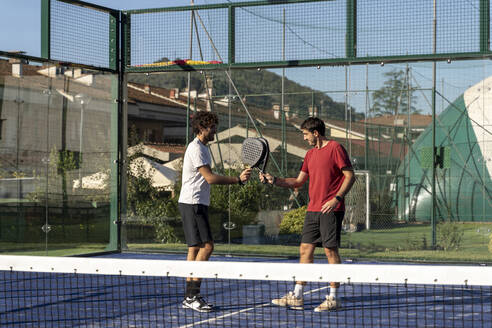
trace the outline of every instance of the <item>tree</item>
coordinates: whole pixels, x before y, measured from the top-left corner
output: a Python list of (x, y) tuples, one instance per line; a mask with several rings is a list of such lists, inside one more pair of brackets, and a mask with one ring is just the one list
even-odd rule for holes
[[(408, 114), (409, 108), (411, 114), (417, 114), (421, 112), (414, 106), (416, 102), (416, 97), (413, 93), (414, 90), (408, 86), (409, 80), (409, 76), (402, 70), (393, 70), (384, 74), (387, 78), (383, 87), (373, 93), (373, 105), (369, 111), (377, 116), (384, 115), (389, 115)], [(410, 99), (410, 107), (408, 104)]]
[[(179, 215), (177, 202), (179, 193), (179, 188), (174, 196), (162, 188), (153, 186), (152, 175), (154, 169), (148, 170), (137, 160), (143, 156), (140, 146), (134, 154), (128, 157), (129, 165), (127, 166), (128, 186), (127, 194), (128, 216), (132, 218), (134, 225), (150, 225), (154, 227), (156, 240), (163, 243), (173, 243), (179, 241), (174, 228), (177, 224)], [(181, 186), (178, 182), (176, 186)]]

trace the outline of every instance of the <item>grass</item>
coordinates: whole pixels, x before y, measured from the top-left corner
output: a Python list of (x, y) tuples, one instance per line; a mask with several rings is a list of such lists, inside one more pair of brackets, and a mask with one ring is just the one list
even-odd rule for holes
[(76, 244), (72, 243), (68, 244), (48, 244), (47, 250), (45, 244), (39, 243), (11, 243), (4, 242), (0, 243), (1, 255), (20, 255), (43, 256), (69, 256), (96, 253), (105, 251), (107, 244)]
[[(389, 229), (364, 230), (359, 232), (349, 233), (343, 232), (340, 253), (343, 258), (370, 260), (397, 261), (409, 261), (481, 263), (487, 263), (492, 264), (492, 255), (488, 249), (492, 228), (492, 223), (456, 223), (458, 229), (463, 234), (461, 246), (457, 249), (445, 250), (433, 250), (431, 246), (432, 239), (430, 226), (424, 224), (406, 225), (402, 224)], [(103, 252), (107, 245), (103, 243), (50, 243), (46, 251), (44, 243), (14, 243), (2, 242), (0, 246), (1, 254), (52, 256), (68, 256)], [(245, 256), (292, 257), (298, 257), (299, 245), (267, 245), (226, 244), (216, 243), (214, 254)], [(167, 244), (153, 243), (127, 243), (127, 251), (160, 252), (169, 252), (186, 253), (188, 247), (182, 243)], [(324, 251), (318, 247), (314, 255), (318, 258), (324, 258)]]
[[(361, 259), (368, 260), (427, 262), (455, 262), (478, 263), (492, 263), (492, 254), (488, 251), (488, 246), (492, 224), (488, 223), (457, 223), (459, 230), (463, 232), (462, 243), (458, 249), (445, 250), (435, 250), (431, 248), (432, 241), (431, 226), (422, 224), (397, 226), (390, 229), (381, 229), (342, 234), (342, 245), (340, 252), (343, 258)], [(226, 254), (248, 256), (298, 257), (299, 245), (265, 245), (221, 244), (215, 244), (214, 254)], [(132, 243), (127, 245), (129, 251), (172, 252), (184, 253), (188, 250), (185, 244)], [(321, 248), (317, 248), (315, 257), (324, 257), (324, 253)]]
[(1, 199), (0, 200), (0, 204), (10, 204), (27, 203), (32, 203), (32, 200), (27, 199), (11, 198), (3, 198)]

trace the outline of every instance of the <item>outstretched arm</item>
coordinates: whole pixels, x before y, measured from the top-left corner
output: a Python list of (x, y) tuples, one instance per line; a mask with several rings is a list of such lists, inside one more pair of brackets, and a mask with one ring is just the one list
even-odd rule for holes
[(224, 176), (213, 173), (209, 165), (205, 165), (198, 168), (200, 173), (205, 179), (209, 184), (220, 184), (224, 185), (229, 184), (235, 184), (239, 183), (244, 184), (248, 181), (251, 175), (251, 169), (249, 168), (242, 171), (238, 177), (230, 176)]
[(261, 181), (263, 182), (265, 180), (270, 184), (286, 188), (296, 188), (301, 186), (307, 181), (308, 177), (308, 176), (305, 172), (301, 171), (300, 170), (298, 177), (296, 178), (281, 178), (275, 177), (271, 175), (268, 173), (264, 174), (260, 172), (259, 176)]

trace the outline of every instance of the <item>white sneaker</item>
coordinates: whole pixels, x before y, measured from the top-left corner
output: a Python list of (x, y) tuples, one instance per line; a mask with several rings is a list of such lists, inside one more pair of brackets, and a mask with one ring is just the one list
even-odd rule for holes
[(182, 305), (183, 308), (189, 308), (199, 312), (210, 312), (213, 310), (213, 306), (205, 301), (201, 295), (197, 295), (192, 297), (187, 297), (183, 300)]
[(289, 292), (289, 293), (285, 295), (281, 298), (272, 300), (272, 304), (280, 306), (288, 306), (293, 309), (299, 310), (303, 309), (303, 300), (302, 296), (300, 297), (295, 297), (294, 293), (293, 292)]
[(316, 312), (329, 311), (340, 309), (339, 308), (341, 307), (341, 303), (340, 299), (337, 299), (332, 296), (326, 296), (326, 300), (313, 310)]

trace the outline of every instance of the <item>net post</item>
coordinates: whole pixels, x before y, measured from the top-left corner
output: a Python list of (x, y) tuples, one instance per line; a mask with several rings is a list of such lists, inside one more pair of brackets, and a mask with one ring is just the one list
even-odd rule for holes
[(480, 52), (488, 53), (490, 49), (489, 50), (490, 44), (490, 0), (480, 0)]
[(120, 223), (117, 227), (118, 231), (117, 239), (118, 237), (117, 250), (127, 249), (127, 233), (126, 229), (123, 225), (127, 218), (127, 193), (128, 181), (125, 173), (127, 169), (128, 129), (128, 87), (127, 89), (128, 76), (126, 72), (126, 67), (130, 65), (130, 55), (129, 46), (130, 38), (129, 34), (130, 30), (130, 14), (122, 12), (120, 14), (121, 19), (120, 28), (120, 44), (119, 48), (120, 58), (119, 72), (120, 80), (120, 91), (119, 98), (120, 114), (119, 120), (120, 134), (119, 147), (120, 157), (122, 160), (119, 166), (119, 196), (119, 215)]
[(347, 0), (347, 11), (346, 34), (346, 58), (352, 58), (356, 57), (356, 35), (357, 27), (356, 29), (357, 16), (356, 14), (357, 0)]
[(126, 115), (121, 120), (124, 105), (121, 96), (126, 88), (123, 69), (124, 65), (121, 57), (120, 44), (120, 28), (121, 24), (119, 12), (110, 12), (109, 19), (109, 67), (117, 72), (110, 76), (111, 84), (111, 115), (110, 130), (111, 136), (110, 191), (109, 242), (106, 247), (106, 251), (121, 250), (121, 215), (122, 211), (121, 204), (122, 196), (122, 185), (119, 177), (124, 175), (124, 160), (127, 156), (122, 156), (123, 153), (122, 148), (126, 149), (126, 130)]
[(228, 11), (229, 24), (228, 28), (229, 48), (228, 58), (229, 64), (231, 64), (235, 63), (235, 26), (236, 22), (235, 17), (235, 7), (231, 5), (230, 4)]
[(122, 59), (122, 70), (131, 65), (131, 33), (130, 35), (131, 27), (131, 14), (122, 11), (121, 16), (121, 25), (122, 37), (121, 35), (122, 41), (121, 47)]
[(41, 57), (47, 59), (51, 59), (50, 49), (51, 17), (51, 0), (41, 0)]
[(119, 158), (118, 144), (119, 126), (118, 111), (119, 113), (119, 80), (118, 75), (111, 75), (111, 97), (112, 101), (111, 108), (111, 120), (110, 125), (111, 143), (110, 184), (109, 194), (110, 200), (109, 231), (109, 242), (105, 250), (114, 250), (118, 248), (118, 226), (120, 222), (119, 212), (119, 189), (120, 183), (118, 178), (121, 164)]

